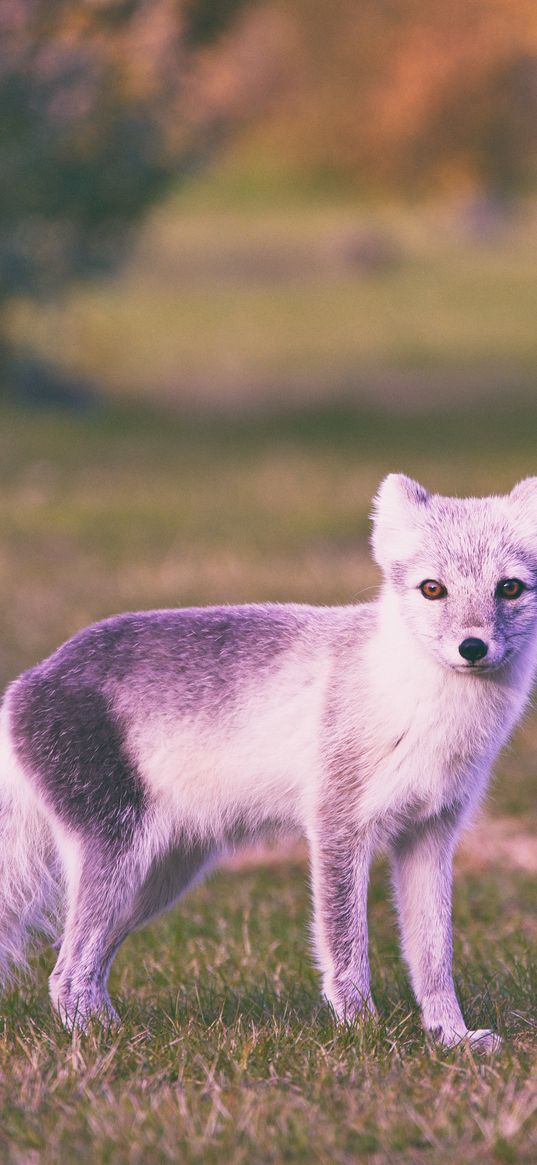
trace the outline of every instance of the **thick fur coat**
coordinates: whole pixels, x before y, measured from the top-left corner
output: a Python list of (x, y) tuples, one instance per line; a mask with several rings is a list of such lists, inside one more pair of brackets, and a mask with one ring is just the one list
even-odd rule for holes
[(315, 947), (326, 997), (342, 1020), (373, 1012), (367, 948), (367, 886), (371, 858), (381, 846), (390, 853), (403, 947), (425, 1028), (447, 1046), (465, 1040), (493, 1049), (498, 1039), (491, 1031), (468, 1032), (452, 985), (451, 862), (460, 829), (485, 790), (492, 764), (527, 703), (537, 662), (537, 477), (523, 481), (506, 497), (458, 499), (431, 495), (404, 475), (389, 475), (374, 502), (373, 553), (385, 576), (377, 602), (337, 608), (267, 604), (238, 607), (153, 611), (116, 616), (85, 629), (9, 686), (0, 715), (0, 959), (5, 974), (25, 961), (27, 939), (37, 930), (62, 939), (50, 985), (52, 1002), (68, 1026), (85, 1025), (91, 1016), (114, 1015), (106, 988), (109, 966), (128, 933), (171, 904), (216, 860), (245, 841), (288, 828), (305, 832), (310, 844)]

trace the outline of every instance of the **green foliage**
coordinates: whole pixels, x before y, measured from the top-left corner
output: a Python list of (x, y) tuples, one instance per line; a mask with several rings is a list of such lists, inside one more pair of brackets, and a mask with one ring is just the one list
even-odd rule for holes
[(210, 139), (216, 142), (223, 121), (199, 101), (194, 109), (191, 90), (195, 83), (197, 60), (195, 48), (189, 41), (185, 12), (205, 43), (220, 34), (245, 0), (226, 6), (217, 20), (208, 21), (205, 1), (159, 0), (150, 7), (141, 0), (105, 0), (94, 4), (56, 0), (14, 0), (0, 13), (0, 102), (3, 110), (0, 137), (0, 295), (53, 290), (96, 265), (107, 265), (116, 260), (128, 227), (209, 149)]
[(194, 45), (204, 45), (213, 41), (231, 24), (234, 18), (244, 5), (244, 0), (191, 0), (187, 0), (185, 7), (186, 33), (187, 43)]

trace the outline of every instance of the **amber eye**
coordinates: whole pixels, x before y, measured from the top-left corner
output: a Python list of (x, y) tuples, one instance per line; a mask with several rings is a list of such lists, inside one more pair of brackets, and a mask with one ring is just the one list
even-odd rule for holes
[(498, 597), (505, 598), (510, 600), (518, 598), (526, 588), (524, 583), (520, 580), (515, 578), (501, 581), (497, 586), (496, 593)]
[(447, 593), (447, 591), (443, 584), (436, 580), (425, 580), (420, 585), (419, 589), (424, 597), (430, 600), (442, 599)]

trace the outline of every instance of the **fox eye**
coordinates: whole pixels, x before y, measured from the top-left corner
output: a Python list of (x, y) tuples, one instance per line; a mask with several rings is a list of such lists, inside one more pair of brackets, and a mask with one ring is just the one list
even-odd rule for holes
[(518, 579), (515, 578), (503, 580), (497, 584), (496, 595), (499, 597), (511, 600), (518, 598), (526, 588), (524, 583)]
[(419, 589), (424, 597), (430, 600), (435, 600), (443, 598), (447, 593), (445, 586), (440, 582), (436, 580), (432, 580), (428, 579), (423, 581), (420, 585)]

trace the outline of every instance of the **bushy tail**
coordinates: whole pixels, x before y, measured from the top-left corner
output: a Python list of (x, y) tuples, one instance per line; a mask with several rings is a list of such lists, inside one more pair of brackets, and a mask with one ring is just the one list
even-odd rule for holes
[(61, 905), (62, 873), (57, 849), (48, 823), (13, 753), (9, 738), (5, 706), (0, 713), (0, 980), (3, 985), (27, 967), (27, 952), (31, 939), (40, 935), (52, 941), (57, 937)]

